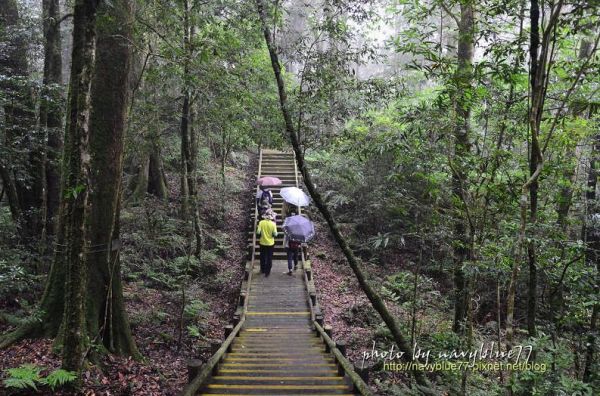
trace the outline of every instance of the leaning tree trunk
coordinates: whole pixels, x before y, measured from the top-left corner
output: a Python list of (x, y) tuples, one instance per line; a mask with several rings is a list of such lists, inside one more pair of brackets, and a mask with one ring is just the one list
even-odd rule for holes
[(43, 80), (44, 90), (40, 106), (40, 126), (45, 129), (45, 135), (47, 142), (45, 161), (45, 178), (46, 182), (45, 203), (45, 222), (44, 226), (47, 234), (54, 234), (55, 228), (55, 217), (57, 216), (60, 199), (60, 170), (59, 165), (62, 146), (62, 119), (63, 115), (62, 108), (63, 104), (62, 85), (62, 71), (60, 17), (59, 0), (43, 0), (42, 4), (43, 8), (44, 46), (44, 76)]
[(103, 344), (106, 349), (114, 353), (139, 357), (139, 353), (132, 338), (123, 302), (120, 268), (118, 257), (118, 237), (120, 197), (123, 168), (123, 150), (127, 111), (129, 99), (129, 83), (132, 53), (131, 49), (133, 4), (132, 0), (115, 0), (111, 6), (101, 6), (97, 20), (97, 41), (95, 71), (91, 94), (92, 98), (92, 108), (90, 119), (91, 184), (94, 188), (90, 192), (91, 208), (88, 221), (90, 243), (92, 247), (87, 256), (87, 269), (89, 278), (86, 303), (86, 316), (87, 328), (90, 339)]
[(474, 17), (472, 4), (468, 1), (460, 3), (460, 16), (457, 60), (458, 65), (455, 76), (456, 94), (454, 101), (455, 124), (454, 129), (454, 145), (455, 149), (453, 163), (452, 184), (456, 213), (454, 229), (453, 263), (454, 271), (455, 303), (453, 330), (458, 333), (464, 333), (467, 313), (469, 289), (463, 268), (465, 261), (469, 260), (471, 255), (473, 234), (474, 230), (469, 230), (466, 211), (468, 210), (466, 198), (468, 166), (470, 153), (469, 122), (471, 110), (472, 72), (472, 67), (474, 48)]
[[(269, 51), (272, 66), (278, 88), (280, 106), (285, 123), (286, 131), (290, 137), (298, 167), (302, 173), (304, 182), (316, 206), (327, 222), (334, 237), (344, 254), (362, 289), (375, 309), (389, 328), (400, 351), (404, 352), (405, 361), (412, 362), (412, 350), (402, 332), (401, 327), (396, 318), (390, 313), (382, 299), (368, 281), (356, 257), (342, 235), (336, 222), (313, 183), (309, 172), (304, 160), (296, 131), (294, 127), (287, 100), (287, 95), (279, 61), (267, 22), (266, 11), (262, 0), (256, 0), (259, 15), (261, 22), (266, 44)], [(422, 393), (432, 393), (429, 382), (422, 371), (414, 370), (412, 372)]]

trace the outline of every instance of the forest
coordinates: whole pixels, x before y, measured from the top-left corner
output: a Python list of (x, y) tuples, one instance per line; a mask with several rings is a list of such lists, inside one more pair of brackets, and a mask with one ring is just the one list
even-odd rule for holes
[[(0, 395), (544, 395), (599, 395), (600, 385), (600, 2), (593, 0), (0, 0)], [(292, 247), (291, 222), (295, 217), (311, 225), (311, 235)], [(284, 186), (306, 194), (307, 204), (290, 215)], [(299, 268), (292, 267), (291, 250), (299, 254)], [(269, 210), (260, 207), (266, 190)]]

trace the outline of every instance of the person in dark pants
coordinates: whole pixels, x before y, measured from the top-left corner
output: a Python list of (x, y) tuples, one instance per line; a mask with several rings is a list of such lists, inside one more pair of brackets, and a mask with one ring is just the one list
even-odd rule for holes
[(292, 274), (292, 267), (294, 271), (297, 269), (298, 261), (299, 260), (301, 243), (297, 241), (291, 240), (289, 238), (286, 234), (284, 237), (284, 248), (286, 249), (287, 255), (288, 266), (288, 270), (287, 274), (291, 276)]
[(274, 246), (275, 242), (274, 238), (278, 236), (277, 227), (275, 221), (275, 213), (271, 210), (269, 210), (264, 213), (263, 218), (257, 225), (256, 235), (260, 237), (259, 241), (260, 261), (260, 272), (265, 274), (265, 278), (269, 276), (271, 271)]

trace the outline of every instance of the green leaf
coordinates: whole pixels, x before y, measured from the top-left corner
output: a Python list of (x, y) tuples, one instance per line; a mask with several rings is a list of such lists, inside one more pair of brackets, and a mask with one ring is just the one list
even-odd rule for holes
[(39, 375), (42, 369), (42, 368), (32, 364), (24, 364), (17, 368), (11, 368), (7, 370), (8, 376), (3, 382), (7, 388), (26, 389), (33, 389), (37, 391), (36, 383), (43, 383)]
[(78, 376), (73, 372), (62, 369), (57, 369), (47, 376), (42, 382), (50, 386), (51, 389), (54, 390), (57, 388), (61, 387), (68, 383), (73, 382)]

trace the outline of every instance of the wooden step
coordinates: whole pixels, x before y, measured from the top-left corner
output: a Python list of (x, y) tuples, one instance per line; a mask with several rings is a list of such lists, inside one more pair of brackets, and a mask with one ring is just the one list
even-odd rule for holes
[(296, 385), (300, 383), (303, 385), (321, 385), (344, 384), (344, 380), (343, 377), (335, 376), (284, 376), (280, 375), (264, 376), (257, 376), (235, 375), (224, 373), (217, 376), (213, 377), (213, 384), (254, 384), (269, 385), (273, 384), (286, 385), (284, 384)]

